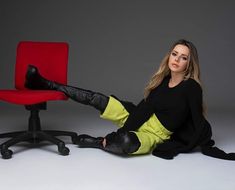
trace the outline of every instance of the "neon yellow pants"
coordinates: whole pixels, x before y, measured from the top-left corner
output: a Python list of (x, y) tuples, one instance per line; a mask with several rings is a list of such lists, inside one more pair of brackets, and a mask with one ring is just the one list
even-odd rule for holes
[[(170, 136), (172, 133), (163, 126), (158, 119), (154, 113), (137, 131), (133, 131), (137, 136), (141, 144), (138, 150), (131, 154), (146, 154), (151, 152), (157, 145), (170, 138)], [(101, 118), (109, 120), (113, 122), (118, 126), (123, 127), (125, 122), (127, 119), (129, 115), (128, 111), (125, 108), (121, 103), (121, 102), (114, 98), (115, 97), (110, 96), (108, 104), (105, 110), (100, 116)]]

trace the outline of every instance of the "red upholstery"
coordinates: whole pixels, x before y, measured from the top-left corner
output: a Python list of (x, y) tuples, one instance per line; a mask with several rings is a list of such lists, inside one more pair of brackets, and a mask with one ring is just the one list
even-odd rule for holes
[(28, 105), (30, 105), (48, 101), (51, 100), (66, 100), (67, 98), (64, 94), (60, 92), (52, 91), (46, 90), (48, 91), (36, 90), (0, 90), (0, 99), (7, 102), (15, 104)]
[(55, 91), (51, 91), (33, 90), (29, 90), (24, 87), (25, 79), (25, 75), (29, 64), (34, 65), (39, 69), (41, 75), (51, 80), (56, 81), (60, 83), (67, 84), (67, 75), (68, 53), (68, 44), (63, 42), (19, 42), (17, 49), (16, 61), (15, 72), (15, 89), (9, 90), (0, 90), (0, 100), (1, 100), (16, 104), (28, 105), (35, 104), (52, 100), (66, 100), (67, 98), (63, 93)]

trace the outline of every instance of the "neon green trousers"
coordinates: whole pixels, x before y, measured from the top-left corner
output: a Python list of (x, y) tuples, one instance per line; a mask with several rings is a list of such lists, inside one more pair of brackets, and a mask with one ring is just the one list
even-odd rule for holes
[[(136, 152), (130, 154), (146, 154), (151, 152), (157, 145), (161, 143), (165, 140), (169, 139), (172, 133), (163, 126), (158, 119), (154, 113), (137, 131), (133, 131), (137, 136), (141, 144), (139, 148)], [(125, 108), (120, 101), (111, 96), (110, 96), (108, 104), (105, 110), (100, 116), (101, 118), (109, 120), (116, 124), (119, 127), (123, 127), (129, 115), (128, 111)]]

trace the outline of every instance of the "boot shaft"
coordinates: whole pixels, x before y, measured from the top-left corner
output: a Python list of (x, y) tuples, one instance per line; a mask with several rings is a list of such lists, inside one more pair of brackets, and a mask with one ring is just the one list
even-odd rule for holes
[(56, 82), (52, 81), (49, 80), (40, 75), (39, 71), (38, 70), (35, 66), (29, 65), (28, 68), (26, 75), (25, 86), (26, 87), (30, 89), (51, 90), (56, 90), (62, 92), (67, 96), (73, 100), (80, 103), (87, 105), (90, 105), (97, 109), (102, 113), (105, 109), (108, 103), (109, 99), (108, 97), (100, 93), (95, 92), (71, 86), (60, 84)]

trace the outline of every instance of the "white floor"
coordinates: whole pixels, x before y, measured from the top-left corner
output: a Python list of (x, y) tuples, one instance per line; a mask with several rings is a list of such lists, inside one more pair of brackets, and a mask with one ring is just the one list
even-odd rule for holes
[[(189, 154), (182, 154), (171, 160), (164, 160), (151, 155), (139, 156), (128, 158), (119, 157), (102, 151), (98, 149), (82, 149), (70, 143), (70, 138), (62, 138), (67, 142), (70, 149), (70, 155), (66, 156), (58, 155), (56, 146), (44, 143), (45, 146), (35, 147), (26, 143), (22, 143), (11, 148), (14, 152), (12, 159), (6, 160), (0, 158), (0, 189), (5, 190), (72, 190), (76, 189), (89, 190), (114, 190), (118, 189), (127, 190), (155, 190), (159, 189), (170, 190), (235, 190), (235, 161), (226, 161), (208, 157), (196, 152)], [(66, 107), (63, 109), (49, 109), (41, 112), (41, 119), (42, 127), (49, 129), (71, 130), (80, 133), (86, 133), (97, 136), (102, 135), (115, 130), (115, 126), (110, 122), (99, 119), (96, 112), (91, 111), (84, 107)], [(209, 118), (212, 125), (217, 146), (228, 152), (235, 152), (235, 120), (232, 116), (232, 113), (228, 114), (214, 113)], [(0, 119), (1, 132), (23, 129), (27, 121), (27, 112), (22, 108), (10, 106), (10, 107), (1, 104)], [(0, 139), (1, 143), (5, 139)]]

